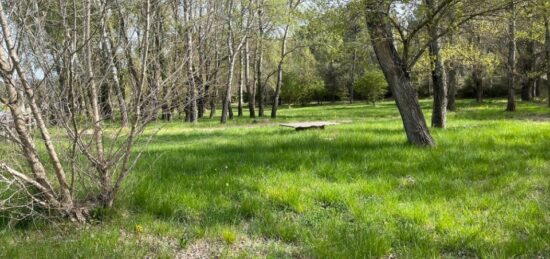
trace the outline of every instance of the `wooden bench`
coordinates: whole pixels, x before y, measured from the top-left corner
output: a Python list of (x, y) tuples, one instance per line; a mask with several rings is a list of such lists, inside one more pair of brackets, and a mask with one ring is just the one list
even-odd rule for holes
[(324, 129), (326, 125), (327, 126), (334, 125), (339, 125), (338, 123), (321, 121), (316, 121), (318, 122), (309, 122), (289, 123), (284, 123), (279, 125), (285, 127), (293, 128), (297, 131), (299, 131), (311, 129)]

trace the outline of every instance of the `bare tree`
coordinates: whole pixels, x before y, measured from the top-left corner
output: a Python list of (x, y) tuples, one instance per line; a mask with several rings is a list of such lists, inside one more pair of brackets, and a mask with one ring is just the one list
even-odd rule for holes
[[(57, 49), (43, 47), (57, 40), (46, 32), (43, 16), (32, 20), (22, 19), (30, 12), (47, 15), (48, 10), (38, 13), (38, 5), (19, 5), (6, 14), (4, 4), (0, 4), (0, 22), (5, 49), (0, 51), (0, 73), (7, 95), (0, 100), (7, 105), (13, 120), (13, 131), (9, 130), (12, 139), (25, 159), (27, 166), (12, 166), (20, 164), (18, 158), (2, 158), (0, 162), (0, 180), (22, 199), (10, 200), (12, 206), (3, 205), (1, 209), (22, 208), (37, 212), (39, 208), (82, 222), (86, 221), (89, 209), (97, 207), (110, 207), (123, 181), (131, 171), (139, 156), (132, 156), (134, 144), (149, 121), (153, 119), (150, 111), (142, 111), (143, 104), (149, 102), (143, 92), (148, 74), (149, 35), (151, 20), (151, 0), (139, 5), (143, 15), (138, 17), (142, 22), (131, 26), (142, 32), (140, 40), (128, 40), (125, 22), (121, 23), (119, 36), (124, 45), (126, 67), (132, 75), (132, 101), (127, 105), (128, 129), (106, 129), (103, 124), (98, 86), (105, 77), (116, 80), (119, 69), (115, 69), (112, 42), (106, 40), (109, 30), (107, 26), (109, 3), (99, 3), (88, 0), (79, 5), (74, 1), (72, 11), (64, 1), (58, 1), (64, 23), (61, 30), (63, 37), (62, 44), (68, 48)], [(68, 101), (74, 104), (85, 98), (89, 100), (89, 112), (80, 113), (68, 104), (68, 111), (53, 111), (64, 133), (51, 134), (44, 120), (41, 103)], [(69, 100), (58, 92), (35, 93), (47, 86), (52, 90), (57, 82), (51, 64), (64, 64), (60, 70), (67, 71), (64, 86), (69, 88)], [(28, 119), (21, 107), (24, 101), (29, 104), (31, 111), (30, 117), (36, 122), (39, 138), (34, 138), (28, 126)], [(35, 70), (28, 70), (32, 62), (43, 72), (43, 79), (37, 79)], [(137, 48), (141, 53), (139, 67), (133, 62), (134, 52)], [(96, 69), (108, 66), (109, 75), (97, 76)], [(38, 145), (46, 147), (47, 158), (39, 156)], [(63, 141), (54, 141), (55, 138), (68, 139), (72, 147), (66, 148)], [(75, 195), (77, 186), (87, 193), (84, 197)], [(116, 5), (117, 11), (124, 15), (124, 6)], [(59, 57), (69, 62), (57, 62), (49, 57)], [(24, 61), (20, 59), (19, 52), (26, 52)], [(94, 44), (104, 46), (101, 50), (94, 48)], [(61, 161), (60, 157), (65, 157), (67, 162)], [(81, 30), (72, 30), (80, 25)], [(24, 93), (19, 95), (18, 88)], [(98, 25), (92, 21), (100, 21)], [(86, 78), (82, 82), (78, 78)], [(13, 42), (23, 42), (17, 45)]]
[(301, 2), (301, 0), (288, 0), (288, 12), (287, 23), (284, 27), (283, 31), (283, 35), (281, 41), (281, 45), (280, 56), (279, 61), (277, 65), (277, 78), (275, 91), (274, 95), (271, 115), (272, 119), (277, 117), (277, 113), (279, 102), (283, 78), (283, 68), (285, 59), (288, 54), (287, 49), (287, 43), (290, 31), (291, 25), (290, 16), (297, 9)]
[(228, 63), (228, 75), (227, 84), (223, 98), (221, 123), (226, 123), (228, 114), (231, 113), (232, 87), (236, 60), (249, 35), (250, 27), (254, 19), (254, 14), (250, 12), (252, 3), (252, 1), (250, 0), (247, 5), (240, 7), (247, 10), (245, 12), (241, 12), (242, 18), (247, 21), (242, 23), (244, 24), (241, 29), (242, 34), (235, 43), (235, 32), (233, 19), (234, 19), (233, 13), (234, 9), (234, 0), (227, 0), (227, 29), (228, 33), (227, 37)]

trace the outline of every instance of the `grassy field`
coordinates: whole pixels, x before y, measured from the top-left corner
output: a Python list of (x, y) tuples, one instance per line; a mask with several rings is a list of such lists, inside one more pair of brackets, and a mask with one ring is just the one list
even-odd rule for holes
[[(459, 102), (459, 111), (450, 114), (448, 130), (432, 130), (438, 146), (427, 150), (407, 145), (397, 110), (392, 102), (385, 102), (375, 107), (362, 104), (282, 108), (276, 121), (241, 118), (222, 126), (216, 120), (204, 120), (194, 126), (176, 122), (164, 125), (151, 145), (139, 147), (145, 154), (126, 184), (113, 210), (96, 212), (101, 221), (85, 226), (37, 223), (10, 229), (0, 226), (0, 258), (125, 257), (239, 257), (359, 258), (378, 257), (390, 258), (471, 257), (498, 258), (520, 256), (527, 258), (550, 258), (550, 109), (538, 104), (519, 103), (518, 113), (504, 113), (505, 102), (492, 100), (478, 105), (469, 100)], [(276, 126), (277, 121), (339, 120), (341, 125), (328, 127), (325, 131), (296, 131)], [(423, 104), (428, 119), (430, 103), (426, 100)]]

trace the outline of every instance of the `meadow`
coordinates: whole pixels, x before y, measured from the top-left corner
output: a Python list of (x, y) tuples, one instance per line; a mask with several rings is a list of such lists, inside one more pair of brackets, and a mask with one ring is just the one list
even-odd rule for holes
[[(448, 130), (430, 129), (438, 145), (432, 148), (421, 148), (408, 145), (395, 104), (389, 101), (374, 106), (361, 103), (298, 107), (281, 107), (278, 120), (239, 118), (221, 126), (217, 119), (203, 119), (196, 126), (181, 122), (155, 123), (147, 133), (152, 134), (154, 128), (161, 128), (149, 145), (140, 144), (137, 149), (144, 154), (120, 194), (113, 209), (94, 212), (94, 221), (86, 225), (38, 221), (26, 222), (14, 226), (0, 225), (0, 258), (67, 258), (92, 257), (109, 258), (156, 257), (289, 258), (445, 258), (468, 257), (501, 258), (505, 257), (550, 258), (550, 109), (539, 103), (519, 103), (517, 113), (504, 112), (506, 101), (490, 100), (478, 104), (471, 100), (461, 100), (457, 111), (449, 114)], [(341, 123), (323, 130), (297, 131), (277, 126), (279, 122), (313, 121), (324, 120)], [(426, 117), (430, 117), (430, 101), (422, 101)]]

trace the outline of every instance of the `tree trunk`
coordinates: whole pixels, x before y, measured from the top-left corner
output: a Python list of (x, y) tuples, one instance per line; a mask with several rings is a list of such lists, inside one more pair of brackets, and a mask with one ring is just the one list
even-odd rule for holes
[(216, 113), (216, 100), (218, 96), (218, 90), (216, 86), (212, 92), (210, 100), (210, 113), (209, 117), (210, 119), (214, 118), (214, 117)]
[(456, 96), (458, 85), (458, 73), (455, 62), (451, 62), (449, 69), (448, 84), (448, 98), (447, 109), (450, 111), (456, 111)]
[(547, 68), (547, 83), (548, 97), (547, 95), (548, 103), (549, 108), (550, 106), (550, 20), (549, 15), (545, 16), (545, 25), (546, 43), (545, 41), (546, 46), (546, 50)]
[(354, 103), (354, 88), (356, 79), (356, 73), (357, 67), (356, 69), (357, 63), (357, 51), (354, 46), (352, 62), (351, 76), (350, 76), (349, 95), (349, 103), (352, 104)]
[(184, 13), (187, 29), (186, 33), (187, 51), (187, 58), (188, 56), (187, 65), (187, 69), (189, 88), (189, 93), (188, 91), (189, 99), (187, 104), (189, 107), (189, 122), (196, 123), (198, 118), (197, 99), (196, 87), (195, 80), (193, 64), (194, 52), (193, 37), (193, 27), (191, 24), (193, 12), (191, 4), (193, 2), (190, 0), (186, 0), (184, 3)]
[(244, 51), (241, 51), (240, 56), (240, 66), (239, 83), (238, 94), (237, 98), (238, 104), (238, 117), (242, 117), (243, 115), (243, 93), (245, 82), (245, 71), (244, 65), (245, 67), (244, 55)]
[(479, 104), (480, 103), (483, 101), (483, 81), (481, 67), (480, 69), (479, 65), (476, 65), (472, 74), (472, 78), (474, 85), (476, 93), (476, 100)]
[[(208, 44), (207, 40), (203, 39), (203, 22), (198, 27), (198, 48), (198, 57), (199, 61), (198, 68), (199, 72), (198, 78), (197, 93), (198, 91), (197, 101), (198, 117), (199, 119), (203, 118), (206, 108), (206, 97), (207, 93), (208, 75), (208, 68), (206, 55), (208, 54), (204, 50), (204, 46)], [(199, 20), (204, 18), (203, 12), (204, 8), (199, 7)]]
[(232, 120), (233, 114), (231, 105), (232, 93), (232, 88), (234, 72), (236, 57), (234, 46), (233, 28), (232, 13), (233, 6), (234, 0), (228, 0), (228, 14), (227, 18), (228, 32), (227, 42), (228, 48), (228, 78), (224, 96), (222, 102), (222, 110), (221, 123), (227, 123), (228, 113)]
[(100, 89), (100, 93), (99, 100), (101, 109), (101, 113), (104, 120), (109, 120), (113, 119), (113, 110), (110, 101), (110, 87), (109, 83), (104, 80), (101, 84)]
[(404, 127), (409, 143), (421, 146), (431, 146), (435, 144), (427, 126), (424, 115), (419, 104), (417, 94), (411, 83), (409, 74), (408, 74), (406, 65), (399, 56), (395, 46), (390, 24), (384, 16), (385, 11), (384, 6), (369, 2), (372, 10), (379, 10), (382, 12), (372, 12), (367, 19), (367, 24), (373, 45), (377, 58), (395, 98), (397, 106), (400, 112)]
[(522, 101), (532, 101), (533, 99), (533, 94), (534, 80), (530, 78), (528, 78), (523, 84), (521, 95)]
[[(48, 179), (44, 166), (40, 160), (38, 153), (33, 140), (28, 130), (25, 118), (19, 104), (18, 95), (15, 87), (13, 84), (13, 80), (11, 74), (5, 74), (5, 72), (11, 70), (9, 67), (2, 66), (2, 78), (5, 82), (4, 85), (8, 94), (8, 101), (7, 106), (9, 109), (13, 118), (16, 131), (20, 140), (22, 149), (26, 159), (33, 173), (35, 180), (45, 189), (44, 194), (47, 198), (49, 200), (55, 201), (55, 193)], [(4, 61), (3, 57), (1, 61)], [(70, 199), (70, 195), (67, 197)]]
[(216, 43), (215, 52), (215, 66), (213, 78), (214, 79), (214, 83), (211, 87), (210, 102), (210, 113), (209, 118), (211, 119), (215, 116), (216, 112), (216, 103), (218, 96), (219, 73), (220, 67), (220, 65), (221, 67), (219, 55), (220, 57), (218, 45)]
[[(3, 9), (3, 4), (0, 3), (0, 24), (2, 28), (4, 44), (7, 50), (12, 64), (8, 70), (7, 65), (3, 64), (1, 66), (3, 80), (9, 94), (9, 107), (16, 124), (16, 129), (21, 139), (23, 149), (37, 181), (49, 191), (53, 189), (47, 180), (44, 168), (39, 159), (38, 154), (31, 136), (26, 130), (27, 124), (17, 100), (17, 91), (13, 79), (13, 73), (16, 73), (21, 86), (22, 86), (33, 116), (35, 120), (45, 145), (61, 189), (61, 199), (65, 208), (71, 208), (73, 204), (69, 186), (66, 179), (66, 175), (48, 130), (45, 124), (40, 110), (37, 104), (35, 94), (33, 89), (26, 79), (27, 73), (23, 69), (12, 38), (11, 38), (9, 25)], [(0, 63), (7, 62), (8, 57), (0, 56)]]
[[(439, 30), (437, 22), (433, 22), (428, 26), (430, 37), (429, 52), (431, 57), (432, 67), (432, 71), (431, 71), (434, 90), (434, 96), (432, 118), (432, 127), (441, 128), (446, 128), (447, 100), (447, 83), (446, 74), (440, 52)], [(437, 8), (434, 0), (425, 0), (432, 13)]]
[(527, 78), (523, 83), (521, 91), (521, 95), (522, 101), (532, 101), (534, 97), (533, 93), (535, 82), (536, 81), (531, 74), (536, 68), (535, 65), (536, 61), (535, 50), (535, 44), (536, 44), (534, 40), (529, 40), (526, 44), (524, 62), (523, 68)]
[(255, 112), (255, 104), (256, 88), (256, 84), (250, 84), (250, 52), (248, 39), (247, 39), (244, 46), (245, 62), (245, 83), (247, 91), (249, 114), (251, 118), (255, 118), (256, 117)]
[[(93, 64), (93, 58), (92, 54), (93, 48), (89, 40), (86, 43), (86, 50), (85, 54), (87, 79), (90, 90), (90, 99), (92, 111), (93, 124), (94, 124), (93, 136), (96, 148), (98, 162), (102, 164), (105, 162), (104, 155), (102, 125), (102, 119), (100, 113), (100, 109), (98, 105), (98, 96), (97, 89), (94, 77)], [(111, 178), (104, 168), (98, 168), (100, 175), (101, 196), (103, 202), (109, 202), (111, 190), (110, 185)], [(91, 35), (91, 0), (87, 0), (86, 5), (86, 13), (85, 36), (86, 39), (90, 39)]]
[[(280, 58), (277, 69), (277, 78), (276, 87), (274, 95), (271, 116), (271, 118), (276, 118), (277, 116), (277, 112), (279, 104), (280, 94), (282, 85), (283, 75), (283, 68), (285, 56), (287, 55), (287, 41), (290, 25), (287, 24), (285, 28), (281, 45), (281, 49)], [(289, 7), (292, 8), (292, 6)]]
[(516, 48), (517, 50), (516, 41), (516, 14), (514, 1), (512, 0), (510, 3), (510, 10), (509, 31), (508, 57), (508, 101), (506, 111), (512, 112), (516, 111), (515, 92), (516, 68)]
[(257, 51), (258, 53), (256, 59), (256, 71), (258, 95), (259, 109), (258, 114), (259, 118), (264, 116), (265, 100), (265, 86), (262, 81), (263, 67), (263, 39), (264, 35), (263, 20), (263, 6), (264, 0), (257, 0), (258, 8), (257, 14), (258, 16), (258, 28)]

